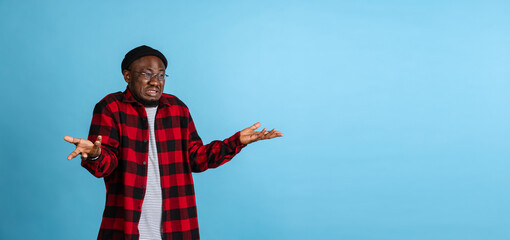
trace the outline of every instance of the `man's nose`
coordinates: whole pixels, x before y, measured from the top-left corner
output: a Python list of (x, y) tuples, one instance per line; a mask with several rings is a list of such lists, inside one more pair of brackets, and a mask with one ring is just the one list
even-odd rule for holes
[(159, 85), (159, 79), (158, 81), (157, 76), (153, 76), (149, 81), (148, 83), (151, 85), (155, 85), (153, 86)]

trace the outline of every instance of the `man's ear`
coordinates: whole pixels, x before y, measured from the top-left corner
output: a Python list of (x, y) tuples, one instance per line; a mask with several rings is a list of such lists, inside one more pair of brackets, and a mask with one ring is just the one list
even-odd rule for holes
[(126, 70), (123, 70), (123, 72), (124, 80), (129, 84), (131, 81), (131, 76), (130, 71)]

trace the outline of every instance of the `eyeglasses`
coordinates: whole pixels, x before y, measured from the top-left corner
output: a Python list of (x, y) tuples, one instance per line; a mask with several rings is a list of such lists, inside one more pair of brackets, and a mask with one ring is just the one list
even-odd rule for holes
[(157, 80), (162, 81), (166, 79), (164, 78), (169, 76), (168, 75), (163, 73), (154, 74), (152, 73), (144, 72), (140, 72), (131, 70), (131, 71), (139, 74), (144, 76), (144, 78), (148, 81), (149, 81), (154, 77), (156, 77)]

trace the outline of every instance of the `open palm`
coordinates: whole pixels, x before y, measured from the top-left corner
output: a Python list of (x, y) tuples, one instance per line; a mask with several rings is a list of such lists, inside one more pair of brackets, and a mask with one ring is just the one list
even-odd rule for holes
[(242, 144), (248, 144), (261, 140), (270, 139), (283, 136), (283, 134), (275, 129), (273, 129), (269, 131), (265, 128), (261, 131), (256, 131), (256, 129), (260, 127), (262, 123), (258, 122), (253, 125), (252, 126), (245, 129), (240, 132), (240, 139)]

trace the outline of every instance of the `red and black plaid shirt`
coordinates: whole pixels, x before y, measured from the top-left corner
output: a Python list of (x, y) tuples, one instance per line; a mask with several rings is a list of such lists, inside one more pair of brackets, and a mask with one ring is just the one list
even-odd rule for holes
[[(141, 208), (146, 189), (149, 134), (148, 120), (144, 106), (135, 100), (130, 91), (126, 90), (108, 95), (95, 106), (88, 140), (95, 141), (98, 135), (102, 136), (102, 153), (96, 161), (83, 160), (81, 165), (97, 177), (104, 177), (106, 188), (106, 203), (98, 239), (139, 239), (138, 224), (141, 214)], [(158, 153), (160, 177), (162, 192), (162, 239), (199, 239), (197, 215), (192, 173), (204, 171), (209, 168), (215, 168), (227, 162), (246, 145), (241, 144), (238, 132), (231, 137), (222, 141), (214, 141), (207, 145), (203, 144), (196, 130), (188, 109), (185, 104), (176, 97), (168, 94), (162, 94), (155, 119), (154, 130)]]

